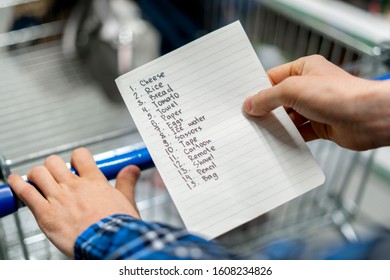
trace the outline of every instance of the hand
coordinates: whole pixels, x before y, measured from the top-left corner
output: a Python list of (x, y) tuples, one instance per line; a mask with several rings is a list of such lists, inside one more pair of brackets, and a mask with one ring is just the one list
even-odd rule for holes
[(270, 79), (274, 86), (262, 91), (244, 101), (244, 109), (247, 114), (253, 116), (263, 116), (279, 106), (284, 106), (287, 112), (304, 139), (308, 141), (320, 138), (331, 140), (343, 147), (356, 150), (366, 150), (390, 144), (390, 81), (375, 81), (362, 79), (351, 75), (318, 55), (304, 57), (290, 63), (271, 69), (268, 73)]
[(69, 257), (73, 257), (73, 246), (78, 236), (91, 225), (101, 219), (113, 214), (127, 214), (139, 219), (139, 215), (134, 198), (134, 188), (140, 174), (139, 168), (135, 166), (129, 166), (123, 169), (117, 176), (115, 189), (111, 186), (97, 166), (90, 152), (83, 148), (73, 151), (71, 158), (71, 164), (78, 171), (79, 176), (72, 173), (61, 158), (57, 156), (51, 156), (46, 159), (43, 166), (33, 168), (28, 175), (28, 180), (34, 183), (39, 190), (24, 181), (19, 175), (11, 174), (8, 179), (10, 186), (19, 198), (30, 208), (42, 230), (53, 244)]

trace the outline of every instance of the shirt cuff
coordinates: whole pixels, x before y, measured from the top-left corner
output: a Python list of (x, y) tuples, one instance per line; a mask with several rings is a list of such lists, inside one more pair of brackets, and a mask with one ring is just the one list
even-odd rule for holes
[(229, 259), (233, 257), (214, 242), (206, 240), (198, 236), (190, 234), (184, 229), (171, 227), (163, 224), (145, 222), (124, 214), (117, 214), (103, 219), (86, 229), (77, 239), (74, 248), (75, 258), (78, 259)]

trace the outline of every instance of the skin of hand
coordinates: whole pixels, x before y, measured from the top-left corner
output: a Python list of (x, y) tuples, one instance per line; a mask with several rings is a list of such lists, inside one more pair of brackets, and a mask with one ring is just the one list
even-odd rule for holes
[(140, 175), (140, 169), (135, 166), (127, 166), (117, 175), (115, 188), (111, 186), (97, 166), (90, 152), (84, 148), (79, 148), (72, 153), (71, 164), (77, 170), (79, 175), (73, 174), (59, 156), (54, 155), (47, 158), (42, 166), (35, 167), (28, 173), (28, 180), (34, 183), (39, 190), (27, 183), (18, 174), (11, 174), (8, 179), (8, 183), (17, 196), (28, 206), (34, 215), (41, 229), (56, 247), (69, 257), (73, 257), (73, 247), (78, 236), (92, 224), (112, 214), (127, 214), (136, 218), (140, 218), (134, 199), (134, 191), (136, 182)]
[(368, 80), (356, 77), (350, 74), (318, 55), (303, 57), (292, 62), (276, 67), (267, 72), (273, 86), (247, 98), (244, 103), (244, 111), (251, 116), (264, 116), (279, 106), (283, 106), (305, 140), (309, 141), (321, 138), (333, 141), (342, 147), (354, 150), (365, 150), (390, 145), (390, 81), (380, 81)]

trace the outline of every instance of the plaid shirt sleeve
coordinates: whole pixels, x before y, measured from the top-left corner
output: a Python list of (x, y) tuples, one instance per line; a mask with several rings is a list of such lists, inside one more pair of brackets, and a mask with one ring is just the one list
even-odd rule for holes
[(233, 257), (216, 243), (188, 233), (185, 229), (176, 228), (157, 223), (150, 223), (139, 220), (127, 215), (117, 214), (103, 219), (90, 227), (81, 234), (76, 241), (74, 251), (76, 259), (172, 259), (232, 259)]

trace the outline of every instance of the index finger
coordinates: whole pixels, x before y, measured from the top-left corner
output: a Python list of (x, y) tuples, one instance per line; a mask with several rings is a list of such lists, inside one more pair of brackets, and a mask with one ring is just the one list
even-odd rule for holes
[(269, 69), (267, 72), (267, 74), (272, 84), (272, 85), (276, 85), (283, 81), (285, 79), (291, 76), (292, 76), (291, 69), (292, 71), (293, 62), (290, 62), (285, 64)]
[(267, 72), (268, 75), (270, 80), (273, 85), (277, 85), (278, 84), (287, 78), (293, 76), (297, 76), (302, 75), (304, 67), (305, 64), (308, 59), (307, 57), (303, 57), (294, 61), (283, 64), (273, 68), (268, 71)]
[(39, 215), (45, 213), (47, 210), (48, 202), (38, 191), (35, 187), (28, 183), (17, 174), (11, 174), (8, 178), (8, 183), (11, 188), (23, 203), (26, 204), (29, 209), (35, 214)]

